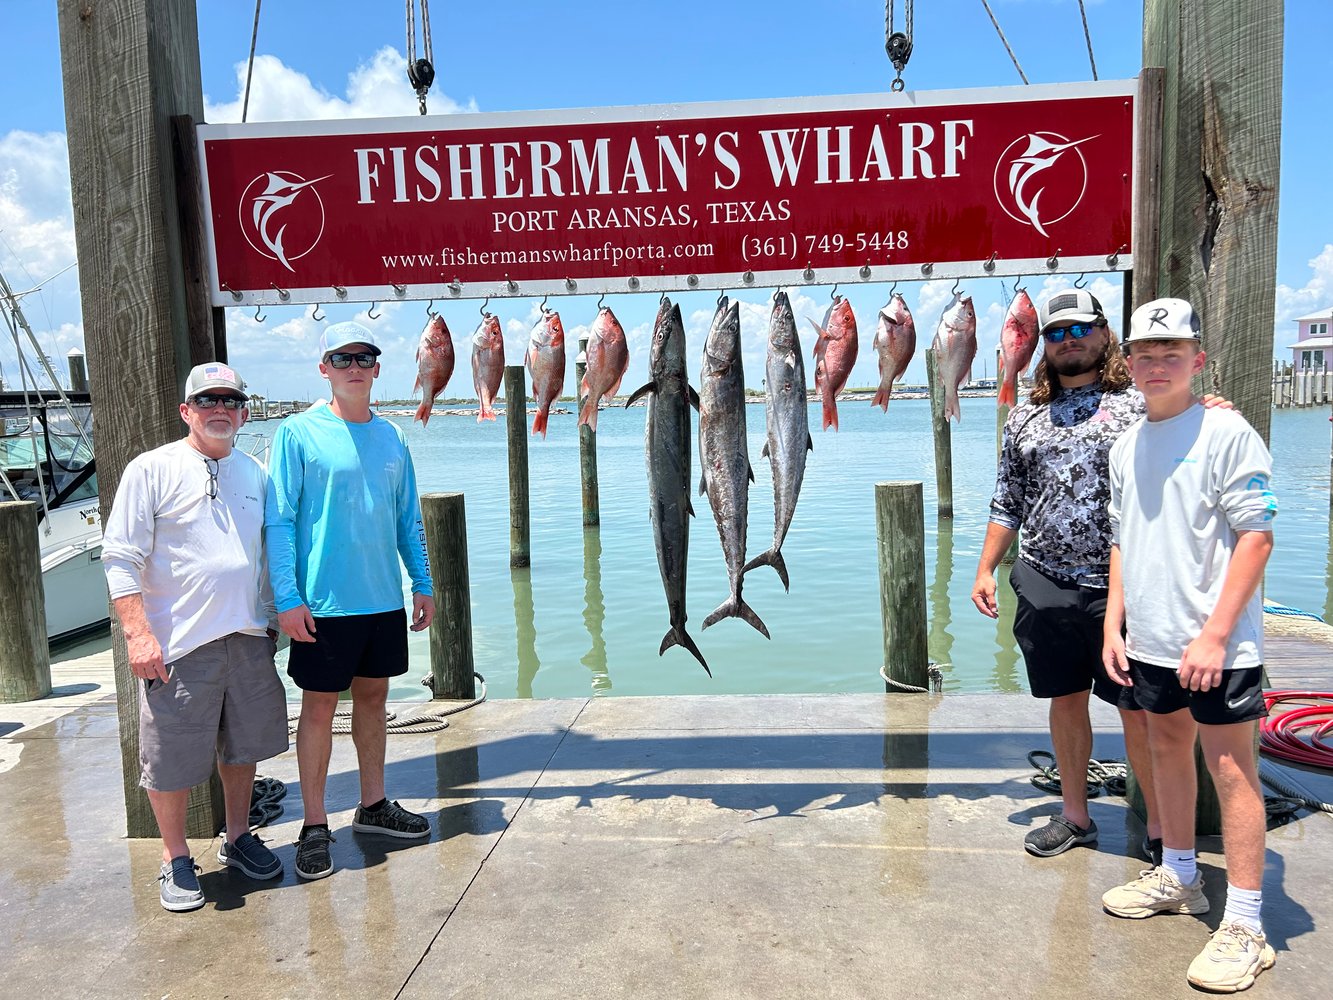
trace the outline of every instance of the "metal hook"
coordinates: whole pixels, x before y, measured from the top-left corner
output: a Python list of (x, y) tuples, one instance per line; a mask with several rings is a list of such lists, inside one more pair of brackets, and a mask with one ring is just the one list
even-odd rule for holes
[(480, 314), (483, 319), (488, 316), (487, 310), (486, 308), (489, 302), (489, 295), (487, 295), (479, 309)]
[(1061, 248), (1057, 248), (1054, 253), (1046, 260), (1046, 266), (1051, 270), (1057, 269), (1059, 265), (1059, 257), (1061, 252)]
[(320, 313), (321, 305), (316, 303), (312, 311), (311, 318), (313, 321), (320, 322), (326, 319), (326, 315)]
[(1073, 287), (1081, 290), (1087, 286), (1086, 273), (1081, 273), (1078, 279), (1073, 282)]
[(664, 289), (660, 294), (659, 301), (659, 306), (664, 303), (667, 297)]
[(256, 307), (255, 314), (253, 318), (255, 321), (260, 323), (265, 322), (266, 316), (260, 315), (261, 304), (256, 303)]
[(547, 302), (549, 298), (549, 293), (544, 295), (539, 307), (544, 314), (547, 310)]
[(725, 289), (721, 289), (715, 304), (716, 307), (720, 307), (725, 297)]
[(383, 313), (377, 314), (375, 310), (378, 304), (377, 301), (372, 301), (372, 304), (367, 313), (367, 318), (371, 320), (378, 320)]
[(1016, 274), (1013, 295), (1015, 298), (1020, 291), (1020, 283), (1022, 276)]
[(830, 293), (830, 297), (831, 301), (836, 302), (838, 298), (837, 293), (838, 283), (835, 283)]
[(951, 295), (957, 296), (959, 293), (961, 281), (961, 278), (956, 278), (954, 283), (951, 289)]
[(433, 308), (433, 297), (428, 303), (426, 310), (426, 314), (428, 318), (433, 318), (436, 314)]
[(895, 279), (892, 284), (889, 293), (891, 299), (895, 293), (899, 283), (899, 279)]
[(989, 273), (995, 271), (996, 261), (998, 256), (997, 252), (992, 251), (992, 253), (987, 261), (983, 262), (983, 269)]
[(604, 308), (603, 303), (605, 296), (606, 292), (602, 292), (599, 296), (597, 303), (597, 307), (599, 311)]

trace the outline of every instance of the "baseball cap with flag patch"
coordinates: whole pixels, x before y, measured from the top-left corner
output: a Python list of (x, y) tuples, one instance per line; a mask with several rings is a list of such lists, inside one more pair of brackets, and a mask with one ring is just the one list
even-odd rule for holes
[(219, 389), (227, 390), (244, 399), (249, 398), (244, 381), (231, 367), (219, 362), (210, 362), (193, 367), (187, 378), (184, 390), (184, 400), (188, 401), (193, 397), (208, 390)]
[(1201, 339), (1201, 322), (1189, 302), (1178, 298), (1162, 298), (1148, 302), (1133, 311), (1130, 321), (1130, 331), (1126, 343), (1156, 340), (1190, 340), (1198, 343)]
[(1071, 288), (1055, 293), (1042, 303), (1039, 310), (1039, 333), (1045, 333), (1049, 328), (1062, 323), (1105, 323), (1105, 318), (1100, 302), (1086, 289)]

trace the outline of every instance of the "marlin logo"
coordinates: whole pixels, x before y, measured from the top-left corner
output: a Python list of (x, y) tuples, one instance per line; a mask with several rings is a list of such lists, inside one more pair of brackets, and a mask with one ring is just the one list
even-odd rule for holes
[[(1077, 147), (1099, 137), (1095, 135), (1073, 141), (1051, 132), (1030, 133), (1010, 144), (997, 162), (995, 182), (996, 194), (1007, 214), (1019, 221), (1030, 225), (1043, 236), (1049, 238), (1046, 226), (1059, 221), (1069, 214), (1081, 201), (1087, 178), (1087, 168)], [(1071, 204), (1062, 204), (1052, 210), (1049, 197), (1043, 205), (1043, 196), (1058, 178), (1065, 189), (1076, 183), (1078, 190)], [(1005, 192), (1001, 192), (1000, 175), (1007, 165)]]
[(264, 244), (289, 271), (294, 271), (283, 248), (283, 239), (286, 223), (279, 227), (275, 234), (271, 228), (278, 213), (292, 204), (302, 191), (331, 176), (327, 175), (310, 181), (298, 182), (288, 181), (271, 171), (267, 176), (267, 185), (263, 193), (253, 199), (253, 220), (255, 228)]

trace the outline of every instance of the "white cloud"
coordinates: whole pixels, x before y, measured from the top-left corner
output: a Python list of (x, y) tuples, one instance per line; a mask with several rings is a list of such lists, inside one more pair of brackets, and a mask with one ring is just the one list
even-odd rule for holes
[(1278, 344), (1292, 342), (1296, 332), (1293, 321), (1299, 317), (1326, 310), (1333, 306), (1333, 244), (1326, 244), (1320, 252), (1307, 262), (1312, 274), (1309, 281), (1302, 287), (1295, 288), (1279, 283), (1276, 290), (1275, 321), (1275, 336)]

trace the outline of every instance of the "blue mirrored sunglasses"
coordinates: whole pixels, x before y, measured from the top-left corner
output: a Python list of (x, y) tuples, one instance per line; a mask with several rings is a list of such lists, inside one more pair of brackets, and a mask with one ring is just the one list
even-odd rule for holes
[(1098, 323), (1077, 323), (1064, 327), (1053, 328), (1044, 332), (1043, 337), (1047, 342), (1057, 344), (1062, 342), (1067, 334), (1076, 340), (1080, 340), (1088, 336), (1102, 324)]

